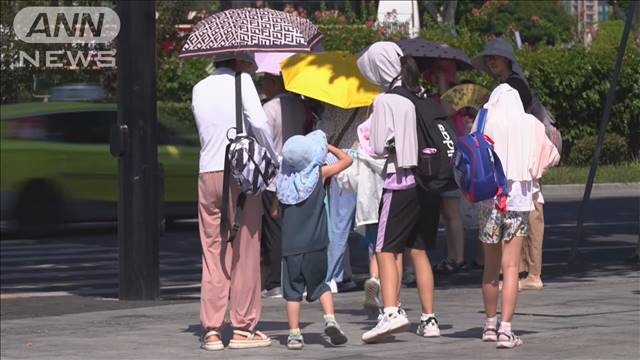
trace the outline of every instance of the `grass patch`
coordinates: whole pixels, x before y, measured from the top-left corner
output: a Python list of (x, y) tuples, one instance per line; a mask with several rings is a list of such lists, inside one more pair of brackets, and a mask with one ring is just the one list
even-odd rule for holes
[[(636, 160), (617, 165), (599, 165), (596, 174), (595, 183), (619, 183), (640, 182), (640, 160)], [(543, 178), (543, 184), (585, 184), (591, 166), (566, 166), (559, 166), (551, 169)]]

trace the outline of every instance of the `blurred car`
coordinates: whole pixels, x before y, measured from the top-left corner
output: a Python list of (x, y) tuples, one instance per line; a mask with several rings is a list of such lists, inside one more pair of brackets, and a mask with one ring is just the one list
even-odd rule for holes
[(104, 101), (108, 99), (108, 93), (100, 85), (86, 84), (66, 84), (64, 85), (51, 87), (49, 90), (49, 101), (55, 102), (62, 101), (70, 101), (74, 102), (85, 101), (89, 101), (93, 102), (100, 101)]
[[(36, 235), (50, 232), (63, 222), (117, 220), (118, 178), (118, 160), (110, 154), (109, 138), (111, 126), (117, 121), (117, 107), (113, 104), (51, 102), (7, 105), (0, 106), (0, 164), (1, 218), (12, 229), (27, 234)], [(159, 120), (158, 125), (158, 157), (164, 168), (164, 212), (167, 219), (196, 218), (198, 162), (199, 145), (195, 131), (185, 130)]]

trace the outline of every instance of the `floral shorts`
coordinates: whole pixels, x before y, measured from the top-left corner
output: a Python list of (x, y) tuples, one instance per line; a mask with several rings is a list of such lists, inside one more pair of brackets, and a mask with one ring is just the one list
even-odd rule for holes
[(508, 211), (505, 213), (499, 212), (493, 205), (493, 201), (488, 201), (479, 204), (479, 238), (483, 243), (492, 244), (497, 244), (503, 241), (510, 241), (513, 237), (520, 236), (527, 236), (528, 232), (528, 224), (529, 212)]

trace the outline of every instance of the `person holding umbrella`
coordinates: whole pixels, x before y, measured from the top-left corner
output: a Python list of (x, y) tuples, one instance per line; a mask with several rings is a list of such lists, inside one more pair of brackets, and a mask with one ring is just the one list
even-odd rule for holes
[[(248, 134), (252, 135), (258, 144), (266, 149), (273, 161), (277, 164), (271, 132), (255, 86), (249, 74), (257, 69), (253, 52), (263, 51), (286, 52), (307, 52), (324, 37), (308, 19), (270, 9), (231, 9), (213, 14), (195, 25), (181, 51), (180, 57), (216, 56), (214, 73), (196, 84), (193, 90), (192, 107), (201, 142), (199, 189), (199, 225), (203, 256), (200, 316), (203, 329), (202, 348), (206, 350), (222, 350), (221, 331), (224, 324), (226, 309), (230, 305), (230, 316), (234, 332), (228, 347), (238, 349), (271, 346), (271, 339), (256, 328), (261, 315), (260, 262), (260, 234), (262, 210), (259, 195), (246, 195), (243, 206), (244, 220), (237, 228), (236, 238), (231, 242), (222, 241), (221, 227), (230, 223), (230, 219), (234, 219), (240, 192), (239, 186), (232, 181), (230, 205), (223, 202), (223, 198), (229, 189), (223, 189), (224, 170), (231, 170), (224, 151), (230, 140), (227, 136), (227, 130), (236, 127), (236, 123), (244, 124)], [(241, 92), (236, 92), (235, 79), (239, 79)], [(223, 215), (228, 206), (230, 210), (228, 216)], [(236, 108), (239, 101), (243, 106)]]
[[(275, 151), (270, 130), (255, 87), (249, 74), (255, 67), (252, 54), (243, 52), (227, 54), (216, 57), (215, 64), (216, 70), (209, 76), (197, 83), (193, 88), (192, 108), (201, 143), (200, 162), (200, 174), (198, 183), (199, 201), (199, 225), (203, 256), (200, 317), (203, 329), (202, 348), (206, 350), (222, 350), (221, 331), (224, 325), (226, 309), (230, 304), (230, 317), (234, 332), (229, 348), (245, 348), (267, 346), (271, 345), (271, 339), (256, 329), (261, 314), (260, 273), (260, 233), (262, 208), (259, 195), (247, 195), (244, 205), (245, 220), (232, 244), (222, 243), (220, 235), (220, 211), (222, 207), (223, 177), (225, 147), (228, 142), (225, 129), (235, 126), (235, 74), (241, 71), (242, 103), (246, 123), (260, 144)], [(233, 181), (231, 187), (232, 199), (230, 209), (236, 209), (235, 201), (239, 189)]]

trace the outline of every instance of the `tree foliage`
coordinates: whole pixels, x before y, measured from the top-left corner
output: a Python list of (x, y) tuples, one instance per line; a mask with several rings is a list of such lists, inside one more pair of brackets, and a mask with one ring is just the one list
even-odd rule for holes
[(565, 12), (560, 2), (554, 1), (487, 1), (478, 9), (472, 9), (471, 13), (464, 14), (460, 24), (472, 32), (482, 34), (493, 34), (497, 36), (509, 36), (515, 31), (519, 31), (522, 37), (523, 42), (531, 46), (540, 45), (558, 45), (572, 40), (576, 19)]

